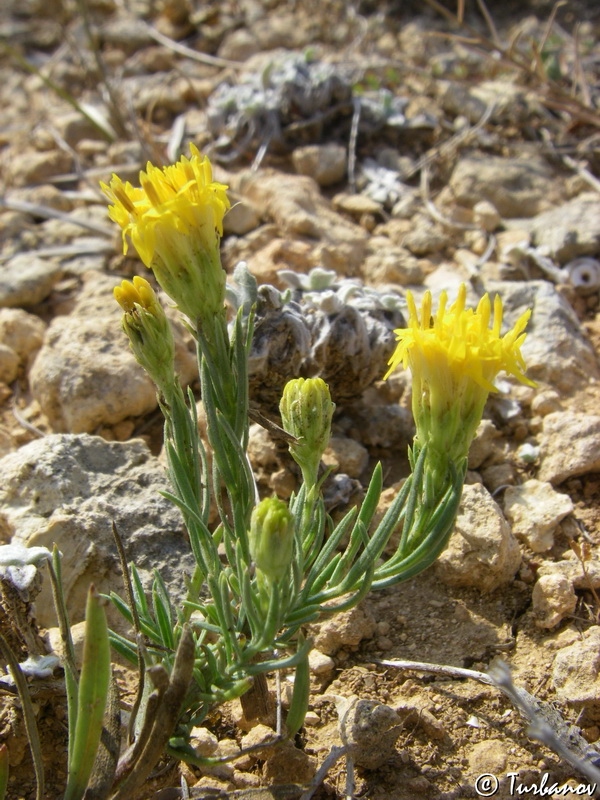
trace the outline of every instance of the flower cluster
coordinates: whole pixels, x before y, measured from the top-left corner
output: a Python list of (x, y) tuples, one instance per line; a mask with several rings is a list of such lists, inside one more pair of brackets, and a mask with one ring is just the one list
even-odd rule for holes
[(131, 240), (144, 264), (153, 271), (160, 285), (194, 324), (202, 317), (223, 313), (225, 274), (221, 266), (219, 246), (223, 230), (223, 218), (230, 205), (226, 192), (227, 187), (213, 180), (211, 163), (206, 156), (202, 157), (196, 147), (191, 144), (191, 158), (182, 156), (178, 163), (161, 169), (149, 163), (145, 172), (140, 172), (140, 187), (135, 187), (114, 175), (109, 184), (101, 184), (102, 189), (113, 205), (109, 207), (109, 217), (122, 228), (124, 252), (128, 249), (128, 236)]
[(503, 310), (500, 296), (495, 297), (493, 311), (488, 293), (482, 297), (476, 309), (466, 308), (466, 287), (462, 283), (456, 300), (448, 309), (446, 292), (441, 292), (438, 311), (432, 316), (432, 294), (427, 290), (418, 311), (411, 291), (407, 292), (409, 315), (408, 327), (395, 331), (399, 341), (385, 378), (398, 366), (409, 367), (413, 376), (412, 404), (417, 430), (415, 445), (427, 445), (442, 462), (452, 461), (458, 468), (464, 461), (478, 425), (489, 393), (496, 390), (493, 381), (502, 369), (530, 386), (536, 385), (524, 375), (525, 364), (520, 350), (526, 336), (524, 330), (531, 314), (530, 309), (524, 312), (510, 331), (501, 336)]

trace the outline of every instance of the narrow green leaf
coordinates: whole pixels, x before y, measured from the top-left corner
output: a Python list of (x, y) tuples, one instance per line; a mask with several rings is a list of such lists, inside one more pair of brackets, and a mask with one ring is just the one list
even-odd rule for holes
[(69, 763), (68, 780), (63, 800), (80, 800), (84, 795), (93, 767), (101, 736), (111, 674), (109, 637), (105, 611), (101, 599), (93, 586), (90, 586), (87, 602), (85, 636), (83, 652), (83, 660), (78, 695), (78, 714), (72, 756)]
[[(308, 652), (297, 665), (295, 670), (294, 683), (292, 698), (286, 719), (286, 725), (289, 738), (293, 738), (301, 727), (304, 721), (308, 707), (310, 691), (310, 674), (308, 656)], [(299, 640), (299, 646), (303, 643)]]

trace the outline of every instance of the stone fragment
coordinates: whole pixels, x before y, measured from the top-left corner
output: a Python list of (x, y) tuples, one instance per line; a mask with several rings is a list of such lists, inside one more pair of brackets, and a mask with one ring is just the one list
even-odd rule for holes
[(0, 342), (12, 349), (17, 355), (21, 363), (29, 361), (42, 344), (46, 328), (46, 324), (38, 317), (19, 308), (0, 308)]
[(438, 559), (435, 566), (436, 571), (442, 581), (452, 586), (465, 586), (474, 587), (484, 592), (488, 592), (509, 581), (513, 578), (521, 563), (521, 555), (519, 547), (498, 505), (484, 487), (480, 484), (465, 485), (454, 530), (447, 548)]
[(469, 770), (471, 774), (479, 775), (484, 773), (496, 775), (503, 774), (511, 754), (509, 747), (506, 742), (498, 739), (490, 739), (478, 742), (469, 747), (467, 757)]
[(540, 627), (549, 629), (556, 626), (567, 616), (574, 613), (577, 603), (577, 599), (572, 582), (566, 577), (558, 572), (553, 572), (539, 577), (533, 589), (532, 596), (532, 602), (533, 610), (537, 618), (535, 623)]
[(451, 243), (451, 236), (429, 217), (422, 214), (418, 214), (413, 218), (411, 229), (402, 240), (402, 245), (415, 255), (419, 257), (439, 252)]
[(498, 446), (495, 442), (500, 438), (500, 433), (492, 421), (488, 419), (482, 419), (477, 429), (475, 437), (469, 450), (468, 459), (468, 469), (475, 470), (479, 469), (486, 460), (491, 457), (497, 452)]
[(369, 245), (369, 249), (374, 248), (374, 252), (367, 256), (362, 268), (362, 273), (366, 282), (372, 285), (391, 284), (405, 286), (413, 286), (422, 284), (424, 277), (423, 269), (417, 259), (408, 249), (388, 244), (375, 247), (372, 240)]
[(363, 471), (367, 466), (369, 455), (367, 449), (359, 442), (353, 439), (347, 437), (333, 436), (330, 440), (329, 444), (322, 458), (323, 463), (327, 466), (333, 466), (340, 472), (348, 474), (352, 478), (359, 478)]
[(319, 259), (324, 267), (342, 272), (346, 276), (356, 274), (364, 258), (368, 234), (365, 230), (335, 213), (321, 193), (318, 184), (307, 176), (286, 175), (272, 170), (263, 170), (259, 173), (243, 175), (239, 183), (239, 191), (263, 211), (263, 215), (274, 220), (281, 230), (289, 234), (304, 236), (317, 241), (314, 250), (314, 258)]
[(600, 589), (600, 562), (592, 559), (586, 560), (585, 565), (585, 572), (580, 560), (572, 552), (567, 552), (568, 557), (560, 561), (543, 561), (537, 571), (538, 577), (554, 574), (560, 574), (570, 581), (575, 589), (580, 590)]
[(358, 645), (362, 640), (372, 638), (376, 629), (376, 623), (371, 614), (358, 605), (350, 610), (336, 613), (334, 617), (322, 621), (309, 626), (311, 634), (314, 638), (314, 647), (326, 655), (334, 655), (342, 647)]
[(13, 153), (11, 158), (6, 161), (6, 183), (15, 186), (25, 186), (29, 184), (45, 182), (49, 177), (70, 172), (72, 165), (72, 156), (65, 151), (56, 149), (40, 152), (20, 149)]
[(54, 286), (62, 278), (63, 270), (59, 265), (28, 254), (20, 254), (9, 259), (2, 267), (0, 274), (0, 307), (28, 307), (36, 305), (44, 300), (51, 292)]
[(381, 215), (383, 210), (381, 203), (369, 197), (365, 194), (338, 193), (332, 200), (333, 206), (336, 210), (358, 217), (366, 214)]
[(0, 342), (0, 381), (7, 384), (12, 382), (17, 376), (19, 365), (19, 358), (16, 352), (7, 345)]
[(537, 215), (527, 226), (536, 245), (546, 248), (554, 259), (563, 264), (580, 256), (593, 255), (598, 253), (600, 246), (600, 229), (598, 223), (600, 216), (600, 198), (596, 192), (586, 192), (557, 207)]
[[(55, 434), (34, 441), (0, 460), (0, 503), (4, 522), (16, 545), (52, 547), (55, 542), (62, 554), (62, 568), (66, 602), (73, 622), (80, 621), (84, 615), (86, 595), (91, 581), (101, 593), (114, 590), (122, 595), (123, 587), (112, 532), (113, 521), (122, 536), (128, 557), (138, 567), (147, 589), (152, 581), (152, 569), (158, 569), (174, 599), (185, 594), (184, 575), (193, 573), (193, 560), (179, 510), (158, 492), (169, 488), (163, 468), (140, 439), (125, 443), (109, 442), (95, 436)], [(36, 606), (38, 621), (43, 627), (57, 625), (49, 582), (45, 580)], [(114, 612), (111, 623), (124, 625), (122, 618)]]
[(511, 525), (514, 534), (524, 539), (533, 552), (545, 552), (554, 545), (554, 532), (562, 519), (572, 512), (574, 507), (571, 499), (568, 495), (555, 491), (550, 483), (531, 479), (518, 486), (508, 487), (504, 493), (503, 504), (505, 515)]
[(494, 122), (507, 121), (522, 121), (529, 112), (529, 105), (524, 88), (506, 80), (491, 80), (465, 84), (461, 82), (447, 81), (441, 80), (438, 85), (438, 96), (442, 108), (449, 113), (464, 116), (473, 124), (479, 122), (488, 109), (492, 107), (490, 120)]
[(592, 716), (597, 718), (600, 711), (600, 628), (596, 626), (583, 634), (582, 638), (571, 645), (561, 649), (556, 654), (552, 668), (551, 679), (558, 696), (562, 700), (579, 707), (583, 706)]
[(547, 415), (544, 419), (540, 440), (541, 448), (541, 458), (538, 478), (556, 485), (561, 483), (568, 478), (600, 470), (600, 415), (593, 415), (568, 411), (559, 411)]
[(373, 770), (380, 768), (396, 753), (395, 744), (402, 730), (401, 718), (392, 707), (374, 701), (354, 698), (339, 698), (336, 704), (340, 718), (341, 737), (355, 763), (366, 769)]
[(315, 675), (325, 675), (331, 673), (335, 668), (335, 661), (329, 656), (313, 648), (309, 654), (309, 667), (311, 672)]
[(526, 157), (506, 158), (485, 154), (473, 153), (460, 159), (451, 176), (447, 192), (455, 203), (470, 207), (483, 200), (491, 202), (502, 217), (508, 218), (521, 217), (531, 217), (550, 207), (552, 197), (557, 199), (556, 178), (547, 161), (540, 156), (530, 153)]
[(486, 286), (492, 297), (497, 292), (502, 299), (504, 307), (504, 330), (513, 325), (527, 308), (534, 310), (527, 326), (527, 336), (522, 351), (527, 367), (527, 375), (533, 380), (550, 384), (557, 391), (569, 394), (579, 387), (588, 385), (590, 379), (600, 379), (600, 375), (595, 354), (572, 308), (548, 281), (536, 280), (532, 281), (489, 281)]
[(495, 206), (487, 200), (483, 200), (476, 203), (473, 207), (473, 222), (487, 232), (491, 233), (497, 230), (501, 223), (501, 217)]
[(236, 199), (234, 195), (230, 197), (231, 203), (231, 207), (224, 217), (223, 224), (224, 233), (241, 236), (257, 228), (260, 223), (260, 213), (256, 207), (245, 199)]
[(346, 148), (340, 144), (332, 143), (308, 145), (296, 148), (292, 155), (292, 161), (297, 172), (302, 175), (307, 175), (315, 180), (320, 186), (325, 187), (338, 183), (343, 180), (346, 172), (347, 159)]

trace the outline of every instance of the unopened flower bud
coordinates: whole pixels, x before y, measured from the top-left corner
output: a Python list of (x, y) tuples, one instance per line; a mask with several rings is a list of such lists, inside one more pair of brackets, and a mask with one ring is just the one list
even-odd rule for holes
[(320, 460), (329, 443), (332, 417), (335, 405), (331, 400), (328, 385), (320, 378), (300, 378), (289, 381), (285, 386), (280, 406), (283, 428), (299, 441), (290, 446), (290, 453), (302, 470), (305, 482), (310, 485), (315, 485)]
[(143, 278), (136, 276), (132, 282), (125, 280), (113, 290), (115, 298), (124, 311), (122, 322), (123, 329), (130, 340), (130, 345), (136, 359), (152, 379), (163, 396), (168, 397), (175, 381), (174, 366), (174, 342), (171, 326), (150, 284)]
[(271, 581), (276, 581), (284, 576), (292, 560), (294, 540), (294, 530), (293, 517), (286, 503), (275, 497), (263, 499), (255, 508), (252, 513), (249, 537), (250, 554), (258, 569)]

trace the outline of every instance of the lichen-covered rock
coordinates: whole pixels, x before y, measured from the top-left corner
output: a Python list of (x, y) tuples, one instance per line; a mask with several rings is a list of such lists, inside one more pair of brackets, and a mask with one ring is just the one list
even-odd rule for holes
[(496, 502), (481, 484), (464, 485), (462, 498), (454, 530), (447, 548), (441, 555), (436, 563), (435, 568), (441, 580), (449, 585), (474, 587), (487, 593), (513, 578), (521, 563), (521, 553), (517, 542), (512, 533), (508, 524)]
[(555, 529), (563, 518), (573, 511), (573, 502), (568, 495), (555, 491), (550, 483), (531, 479), (518, 486), (508, 487), (505, 492), (503, 500), (504, 512), (515, 535), (523, 538), (534, 552), (545, 552), (553, 546)]
[[(0, 460), (0, 507), (2, 511), (2, 526), (11, 534), (13, 542), (29, 546), (43, 546), (51, 548), (55, 542), (62, 554), (62, 568), (66, 599), (73, 623), (81, 620), (85, 609), (85, 600), (90, 582), (102, 593), (114, 590), (122, 594), (123, 588), (112, 531), (113, 521), (122, 536), (128, 558), (139, 568), (146, 586), (150, 584), (153, 570), (157, 569), (174, 596), (181, 596), (185, 590), (183, 576), (193, 572), (193, 561), (180, 513), (171, 503), (158, 493), (169, 488), (163, 468), (141, 439), (126, 443), (108, 442), (101, 438), (87, 435), (55, 434), (36, 440)], [(38, 621), (46, 628), (56, 625), (49, 581), (45, 581), (37, 606)]]

